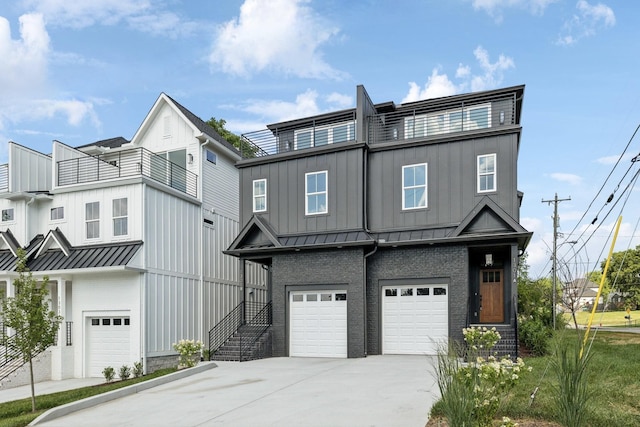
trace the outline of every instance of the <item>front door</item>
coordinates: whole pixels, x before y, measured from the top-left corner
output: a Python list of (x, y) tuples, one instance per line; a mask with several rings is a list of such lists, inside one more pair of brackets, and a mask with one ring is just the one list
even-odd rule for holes
[(504, 322), (504, 307), (503, 298), (504, 293), (503, 284), (503, 271), (500, 269), (486, 269), (480, 271), (480, 323), (500, 323)]

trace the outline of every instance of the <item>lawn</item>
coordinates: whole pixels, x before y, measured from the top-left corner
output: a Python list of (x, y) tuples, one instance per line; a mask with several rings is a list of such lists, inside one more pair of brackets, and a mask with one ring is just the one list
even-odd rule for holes
[(35, 412), (31, 412), (31, 398), (22, 399), (10, 402), (0, 403), (0, 427), (21, 427), (26, 426), (32, 421), (47, 410), (62, 405), (131, 385), (159, 377), (177, 371), (173, 368), (163, 369), (139, 378), (135, 378), (124, 381), (118, 381), (61, 392), (43, 395), (36, 395), (36, 405), (38, 410)]
[[(615, 327), (625, 327), (629, 326), (629, 322), (625, 317), (628, 313), (625, 311), (610, 311), (606, 312), (595, 312), (593, 320), (592, 327), (600, 326)], [(585, 311), (576, 312), (576, 319), (579, 326), (586, 326), (588, 322), (591, 312)], [(640, 310), (630, 311), (631, 321), (631, 326), (636, 327), (640, 327)], [(565, 313), (564, 317), (570, 325), (573, 325), (573, 320), (570, 313)]]
[[(588, 412), (588, 426), (595, 427), (636, 427), (640, 425), (640, 334), (609, 332), (596, 332), (596, 337), (591, 348), (592, 358), (589, 366), (588, 383), (593, 394)], [(507, 416), (519, 422), (521, 426), (557, 426), (552, 392), (555, 382), (550, 362), (553, 356), (524, 358), (526, 365), (533, 368), (532, 372), (526, 374), (511, 393), (500, 410), (498, 416)], [(578, 337), (575, 330), (566, 330), (557, 339), (562, 344), (578, 346), (582, 336)], [(432, 414), (435, 419), (440, 414), (436, 403)], [(447, 425), (433, 421), (428, 426)], [(535, 399), (529, 398), (537, 388)]]

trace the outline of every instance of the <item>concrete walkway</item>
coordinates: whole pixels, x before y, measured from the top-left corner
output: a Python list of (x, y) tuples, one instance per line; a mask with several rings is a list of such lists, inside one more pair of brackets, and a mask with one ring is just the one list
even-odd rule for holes
[(54, 419), (35, 421), (40, 426), (208, 426), (329, 426), (333, 427), (348, 426), (424, 427), (428, 419), (428, 412), (438, 396), (434, 372), (436, 357), (416, 356), (371, 356), (362, 359), (272, 358), (249, 362), (216, 362), (217, 368), (207, 370), (104, 403), (96, 402), (86, 409), (72, 408), (67, 415)]

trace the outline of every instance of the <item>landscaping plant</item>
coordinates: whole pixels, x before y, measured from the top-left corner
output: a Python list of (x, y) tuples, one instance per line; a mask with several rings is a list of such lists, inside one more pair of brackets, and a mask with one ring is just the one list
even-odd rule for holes
[(131, 368), (126, 365), (124, 365), (120, 367), (119, 372), (119, 376), (121, 380), (126, 380), (130, 378), (131, 374)]
[(134, 378), (138, 378), (142, 376), (143, 376), (144, 372), (143, 367), (143, 362), (141, 361), (137, 362), (134, 362), (133, 369), (133, 374)]
[(106, 382), (108, 383), (112, 382), (115, 376), (115, 371), (113, 367), (109, 366), (108, 366), (103, 369), (102, 373), (104, 377)]
[(196, 359), (196, 355), (198, 355), (198, 359), (201, 352), (203, 348), (203, 343), (200, 341), (184, 339), (178, 342), (173, 344), (173, 348), (179, 353), (179, 367), (185, 367), (187, 368), (195, 366), (197, 363)]

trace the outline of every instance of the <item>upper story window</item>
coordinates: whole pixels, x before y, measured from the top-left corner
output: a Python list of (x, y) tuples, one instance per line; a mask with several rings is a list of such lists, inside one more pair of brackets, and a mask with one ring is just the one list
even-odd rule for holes
[(253, 181), (253, 212), (265, 212), (267, 209), (267, 179), (259, 179)]
[(100, 202), (92, 202), (85, 205), (85, 212), (86, 234), (86, 239), (94, 239), (100, 237)]
[(403, 166), (402, 171), (402, 209), (405, 210), (423, 208), (427, 207), (427, 166), (426, 162), (421, 164), (418, 164)]
[(441, 111), (404, 118), (404, 134), (406, 139), (436, 135), (478, 129), (482, 129), (491, 127), (491, 104), (483, 104), (446, 111)]
[(115, 199), (112, 201), (113, 225), (113, 236), (124, 236), (128, 235), (128, 198), (121, 198), (119, 199)]
[(214, 164), (217, 164), (217, 156), (214, 152), (209, 150), (205, 150), (206, 152), (206, 160)]
[(327, 171), (321, 171), (319, 172), (305, 173), (305, 211), (306, 215), (323, 214), (328, 212), (327, 205)]
[(50, 209), (50, 217), (51, 221), (64, 219), (64, 207), (55, 207)]
[(496, 153), (477, 156), (477, 190), (479, 193), (496, 191)]
[(298, 130), (294, 132), (295, 150), (325, 145), (329, 144), (349, 141), (355, 139), (355, 122), (352, 121), (348, 122), (337, 123)]
[(4, 222), (13, 221), (14, 219), (14, 209), (12, 208), (8, 208), (10, 209), (3, 209), (1, 213), (2, 217), (1, 219), (3, 223)]

